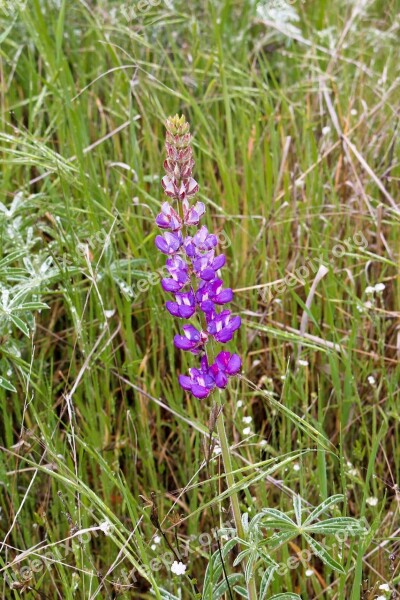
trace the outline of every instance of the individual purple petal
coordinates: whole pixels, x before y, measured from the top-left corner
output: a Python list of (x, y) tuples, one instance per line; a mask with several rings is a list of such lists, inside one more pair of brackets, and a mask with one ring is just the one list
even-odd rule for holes
[(192, 381), (190, 377), (183, 375), (179, 375), (179, 382), (182, 388), (186, 390), (191, 390), (192, 385)]
[(220, 371), (218, 371), (215, 375), (215, 383), (217, 387), (221, 388), (225, 388), (228, 382), (228, 378), (226, 374), (224, 372)]
[(179, 291), (183, 286), (180, 282), (173, 280), (175, 279), (164, 278), (161, 282), (162, 288), (163, 286), (164, 291), (168, 292), (172, 292), (174, 293)]
[(214, 259), (213, 264), (213, 269), (216, 271), (223, 267), (225, 265), (226, 259), (225, 255), (221, 254)]
[(201, 334), (194, 326), (190, 325), (184, 325), (183, 328), (186, 337), (190, 340), (196, 341), (200, 340)]
[(232, 355), (227, 365), (226, 372), (231, 376), (235, 375), (240, 371), (242, 364), (241, 358), (236, 354), (232, 354)]
[(167, 301), (165, 305), (167, 309), (170, 313), (172, 315), (178, 317), (180, 316), (179, 311), (179, 307), (177, 303), (175, 302)]
[(191, 388), (192, 394), (196, 397), (200, 399), (202, 399), (206, 398), (209, 394), (211, 390), (207, 388), (197, 384), (193, 384)]
[(177, 335), (174, 338), (174, 344), (177, 348), (182, 350), (189, 351), (195, 348), (196, 347), (196, 343), (189, 340), (186, 337)]

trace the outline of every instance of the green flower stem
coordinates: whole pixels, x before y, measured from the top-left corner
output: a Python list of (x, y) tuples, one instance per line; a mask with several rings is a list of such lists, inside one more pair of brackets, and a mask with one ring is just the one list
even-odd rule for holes
[[(233, 490), (235, 486), (235, 477), (234, 477), (230, 451), (230, 447), (228, 441), (225, 426), (223, 411), (221, 410), (217, 420), (217, 432), (219, 437), (225, 473), (228, 489)], [(238, 538), (245, 539), (244, 529), (243, 529), (241, 512), (237, 493), (233, 492), (230, 497), (234, 518)], [(257, 593), (255, 583), (255, 579), (253, 575), (247, 585), (248, 597), (249, 600), (257, 600)]]

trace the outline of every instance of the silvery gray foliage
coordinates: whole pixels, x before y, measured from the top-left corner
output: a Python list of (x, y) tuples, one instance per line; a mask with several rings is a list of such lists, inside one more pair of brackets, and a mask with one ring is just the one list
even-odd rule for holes
[(219, 534), (230, 539), (222, 547), (221, 553), (217, 549), (211, 558), (205, 575), (202, 600), (215, 600), (225, 594), (228, 586), (223, 571), (222, 560), (228, 564), (230, 553), (238, 543), (243, 549), (234, 560), (233, 567), (239, 566), (243, 561), (247, 561), (245, 573), (230, 573), (227, 578), (236, 596), (247, 598), (247, 591), (244, 585), (256, 570), (261, 576), (258, 594), (259, 600), (301, 600), (300, 596), (292, 592), (286, 592), (269, 596), (271, 585), (276, 577), (281, 577), (280, 568), (282, 564), (273, 559), (273, 553), (297, 537), (302, 536), (308, 547), (307, 555), (310, 559), (315, 556), (332, 569), (341, 573), (345, 572), (343, 567), (329, 551), (332, 546), (317, 540), (315, 536), (335, 536), (342, 543), (347, 536), (359, 537), (366, 534), (367, 526), (355, 518), (345, 517), (322, 518), (334, 505), (345, 500), (344, 495), (333, 495), (314, 508), (304, 508), (305, 504), (300, 495), (293, 495), (293, 511), (289, 514), (274, 508), (264, 508), (250, 520), (248, 513), (244, 513), (242, 519), (243, 528), (246, 535), (246, 540), (237, 538), (235, 529), (227, 528), (220, 530)]

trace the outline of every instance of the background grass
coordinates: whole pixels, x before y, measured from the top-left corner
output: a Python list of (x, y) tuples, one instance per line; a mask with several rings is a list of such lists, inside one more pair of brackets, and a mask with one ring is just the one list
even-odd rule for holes
[[(3, 598), (147, 598), (164, 588), (187, 599), (195, 596), (187, 579), (173, 579), (165, 566), (146, 578), (138, 572), (169, 547), (155, 541), (148, 505), (139, 498), (155, 492), (159, 517), (165, 529), (185, 519), (168, 534), (171, 543), (192, 540), (187, 572), (202, 584), (210, 550), (199, 547), (198, 536), (226, 519), (228, 509), (218, 456), (213, 462), (210, 481), (204, 467), (203, 439), (209, 416), (209, 404), (186, 396), (177, 384), (177, 374), (188, 367), (187, 359), (173, 350), (174, 321), (164, 309), (161, 286), (138, 284), (163, 266), (154, 246), (154, 218), (162, 202), (163, 121), (170, 113), (183, 112), (192, 124), (199, 198), (207, 204), (207, 225), (219, 232), (229, 260), (223, 276), (237, 291), (233, 308), (246, 322), (237, 338), (246, 376), (331, 441), (329, 453), (242, 379), (230, 389), (226, 409), (239, 483), (246, 474), (256, 477), (260, 469), (240, 470), (271, 458), (283, 459), (293, 451), (309, 450), (240, 492), (242, 509), (252, 516), (266, 506), (291, 511), (291, 493), (302, 494), (305, 510), (337, 492), (347, 496), (342, 515), (366, 517), (372, 530), (364, 543), (350, 543), (334, 555), (347, 569), (340, 577), (316, 558), (272, 582), (271, 594), (290, 590), (308, 598), (375, 598), (382, 583), (399, 584), (399, 358), (400, 354), (399, 215), (399, 119), (398, 2), (294, 2), (288, 17), (275, 5), (247, 0), (164, 2), (148, 10), (112, 1), (31, 0), (1, 3), (1, 127), (0, 283), (2, 291), (0, 367), (1, 445), (1, 591)], [(308, 310), (306, 302), (320, 260), (330, 264)], [(77, 537), (61, 542), (83, 528), (95, 528), (108, 520), (109, 531), (91, 531), (87, 544)], [(271, 284), (308, 265), (310, 272), (304, 281), (296, 275), (284, 289)], [(282, 562), (299, 549), (293, 541), (274, 556)], [(55, 554), (40, 569), (31, 564), (48, 551)], [(300, 323), (305, 311), (308, 316), (307, 337), (301, 336)], [(137, 579), (122, 586), (124, 573), (133, 569)], [(377, 283), (385, 283), (384, 291), (368, 293)], [(334, 256), (345, 239), (343, 256)]]

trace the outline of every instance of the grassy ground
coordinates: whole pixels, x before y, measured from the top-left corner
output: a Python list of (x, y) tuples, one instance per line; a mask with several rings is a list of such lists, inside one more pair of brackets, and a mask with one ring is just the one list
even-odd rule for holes
[[(162, 202), (163, 119), (182, 111), (192, 124), (200, 199), (207, 203), (207, 224), (218, 231), (229, 260), (224, 278), (237, 290), (233, 307), (245, 323), (236, 341), (244, 362), (243, 377), (226, 395), (225, 414), (242, 510), (253, 517), (266, 507), (278, 508), (293, 517), (292, 496), (300, 493), (304, 514), (333, 494), (345, 494), (345, 502), (329, 508), (325, 516), (365, 517), (369, 535), (334, 546), (330, 536), (315, 536), (343, 568), (343, 574), (330, 568), (317, 553), (272, 580), (266, 598), (288, 591), (307, 599), (395, 598), (399, 581), (399, 384), (400, 376), (399, 183), (399, 4), (395, 2), (293, 2), (289, 22), (277, 4), (230, 0), (181, 2), (123, 4), (109, 0), (28, 0), (25, 6), (15, 1), (0, 3), (2, 25), (0, 63), (1, 106), (0, 302), (1, 510), (1, 593), (3, 598), (195, 598), (195, 585), (186, 577), (173, 577), (168, 566), (150, 562), (171, 551), (151, 520), (151, 495), (170, 546), (191, 549), (184, 561), (201, 591), (215, 543), (205, 543), (210, 531), (229, 519), (229, 505), (218, 453), (206, 472), (203, 449), (211, 403), (186, 396), (177, 384), (177, 373), (187, 369), (188, 361), (173, 350), (174, 321), (164, 309), (161, 286), (145, 283), (163, 264), (154, 246), (154, 218)], [(270, 553), (281, 565), (307, 546), (299, 535)], [(225, 561), (227, 573), (241, 572), (232, 565), (238, 549), (227, 546)], [(319, 282), (316, 275), (321, 263), (328, 267)], [(213, 581), (224, 581), (220, 573), (210, 574)], [(206, 598), (218, 599), (216, 588)]]

